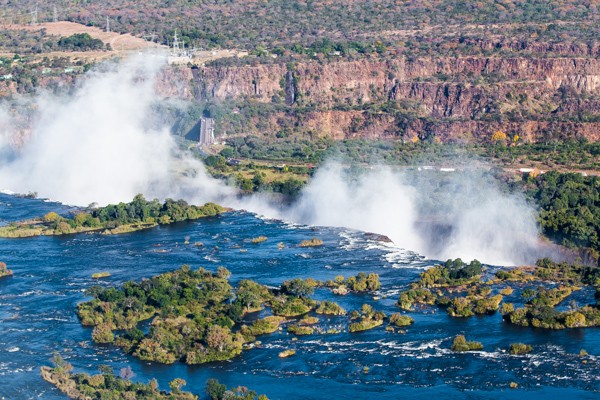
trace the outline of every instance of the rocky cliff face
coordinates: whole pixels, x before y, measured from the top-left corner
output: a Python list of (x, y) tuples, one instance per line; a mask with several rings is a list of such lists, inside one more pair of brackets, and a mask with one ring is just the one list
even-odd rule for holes
[(316, 111), (299, 114), (280, 112), (273, 113), (268, 118), (252, 117), (242, 124), (241, 129), (225, 122), (219, 127), (229, 136), (237, 134), (243, 135), (252, 134), (261, 136), (266, 133), (279, 132), (284, 128), (292, 126), (313, 138), (325, 136), (337, 140), (363, 138), (375, 139), (380, 138), (394, 138), (406, 141), (439, 139), (443, 142), (459, 142), (463, 143), (476, 142), (489, 142), (492, 134), (499, 130), (515, 135), (519, 135), (521, 141), (528, 142), (586, 138), (590, 141), (600, 141), (600, 122), (542, 121), (504, 121), (440, 120), (417, 119), (400, 125), (395, 116), (383, 113), (374, 115), (364, 111), (333, 111)]
[[(439, 81), (449, 79), (468, 87), (479, 78), (485, 82), (490, 80), (499, 85), (509, 87), (525, 82), (534, 84), (545, 90), (555, 90), (563, 86), (571, 87), (579, 92), (598, 93), (600, 86), (600, 60), (580, 58), (534, 59), (515, 58), (509, 59), (489, 58), (423, 59), (411, 60), (403, 59), (384, 61), (359, 61), (319, 64), (315, 62), (297, 65), (294, 69), (298, 81), (297, 86), (299, 93), (309, 101), (318, 102), (321, 106), (343, 103), (349, 95), (352, 102), (375, 100), (392, 93), (393, 88), (399, 85), (410, 87), (416, 83), (429, 80), (442, 87), (452, 83)], [(195, 84), (201, 88), (201, 96), (206, 99), (217, 99), (251, 97), (259, 101), (270, 101), (284, 89), (288, 70), (284, 64), (241, 67), (205, 67), (201, 69)], [(192, 79), (191, 72), (179, 70), (183, 78)]]
[(532, 40), (510, 40), (505, 38), (501, 38), (494, 40), (478, 38), (468, 38), (463, 40), (466, 45), (473, 46), (483, 51), (505, 50), (520, 53), (524, 52), (529, 53), (531, 57), (548, 55), (562, 57), (589, 57), (596, 58), (600, 57), (600, 42), (567, 41), (556, 43), (550, 43), (542, 41)]
[[(322, 63), (314, 61), (285, 65), (279, 64), (233, 67), (201, 67), (195, 71), (185, 68), (166, 72), (159, 86), (164, 95), (207, 101), (235, 100), (263, 104), (287, 104), (293, 108), (294, 113), (287, 113), (287, 118), (295, 118), (297, 129), (336, 138), (355, 137), (402, 136), (406, 137), (435, 135), (444, 140), (461, 140), (468, 137), (483, 139), (495, 130), (502, 129), (533, 142), (555, 134), (599, 140), (600, 120), (600, 60), (596, 58), (506, 58), (486, 57), (428, 58), (411, 59), (401, 56), (396, 59), (371, 59)], [(567, 46), (560, 51), (589, 54), (598, 52), (597, 48), (572, 48)], [(268, 122), (268, 131), (276, 132), (281, 128), (277, 123), (283, 116), (273, 115)], [(247, 121), (244, 131), (252, 131), (253, 122)]]

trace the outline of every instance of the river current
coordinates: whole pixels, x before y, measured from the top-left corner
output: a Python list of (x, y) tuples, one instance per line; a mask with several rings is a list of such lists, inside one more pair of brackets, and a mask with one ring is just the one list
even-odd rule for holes
[[(416, 321), (404, 334), (386, 332), (382, 326), (367, 332), (301, 336), (295, 341), (284, 331), (260, 337), (262, 347), (249, 350), (231, 361), (198, 366), (150, 364), (126, 355), (117, 347), (93, 344), (90, 328), (81, 327), (76, 314), (76, 305), (86, 299), (84, 291), (94, 284), (113, 286), (132, 279), (136, 281), (178, 268), (182, 264), (214, 270), (222, 264), (232, 272), (232, 283), (248, 278), (263, 284), (278, 286), (285, 280), (296, 277), (326, 280), (339, 275), (350, 276), (362, 271), (379, 273), (382, 286), (376, 301), (373, 295), (335, 296), (327, 289), (317, 289), (314, 298), (335, 300), (347, 310), (359, 309), (365, 302), (388, 315), (399, 310), (394, 306), (398, 292), (407, 288), (423, 269), (436, 263), (410, 251), (394, 247), (362, 232), (335, 228), (302, 226), (260, 218), (253, 214), (239, 211), (216, 217), (129, 234), (110, 236), (95, 234), (24, 239), (0, 239), (0, 257), (14, 272), (14, 277), (0, 279), (0, 398), (15, 399), (39, 398), (64, 399), (65, 395), (41, 379), (38, 368), (49, 363), (56, 350), (79, 372), (97, 373), (99, 365), (106, 364), (117, 370), (129, 365), (135, 374), (134, 380), (146, 382), (156, 377), (162, 389), (168, 389), (168, 382), (179, 376), (187, 381), (186, 390), (203, 395), (207, 379), (216, 378), (229, 387), (243, 385), (274, 399), (334, 399), (463, 398), (600, 398), (600, 329), (551, 331), (510, 326), (498, 315), (462, 319), (449, 317), (443, 310), (409, 313)], [(42, 215), (50, 211), (69, 212), (69, 207), (40, 200), (0, 195), (0, 224)], [(484, 344), (484, 351), (457, 355), (449, 350), (452, 338), (459, 333)], [(515, 341), (534, 345), (533, 354), (513, 357), (506, 350)], [(347, 317), (320, 318), (322, 328), (347, 326)], [(313, 237), (321, 238), (325, 245), (315, 248), (299, 248), (297, 243)], [(297, 350), (294, 357), (280, 359), (277, 354), (288, 347)], [(111, 272), (109, 279), (93, 280), (91, 274), (103, 271)], [(268, 241), (257, 245), (249, 240), (260, 235), (268, 236)], [(590, 354), (585, 364), (578, 354), (582, 348)], [(519, 389), (508, 389), (509, 382), (518, 382)]]

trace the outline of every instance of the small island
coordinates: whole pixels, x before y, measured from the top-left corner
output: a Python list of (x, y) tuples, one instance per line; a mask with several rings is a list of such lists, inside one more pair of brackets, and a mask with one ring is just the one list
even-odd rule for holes
[[(120, 369), (118, 376), (107, 364), (99, 367), (100, 373), (95, 375), (84, 373), (72, 373), (73, 367), (58, 354), (55, 354), (52, 360), (54, 367), (41, 367), (41, 377), (62, 391), (68, 398), (77, 400), (96, 399), (146, 399), (167, 400), (171, 399), (186, 400), (198, 400), (200, 396), (182, 390), (181, 388), (186, 385), (186, 381), (180, 378), (173, 379), (169, 384), (170, 392), (159, 389), (158, 383), (155, 378), (145, 384), (131, 381), (135, 375), (129, 367)], [(226, 386), (215, 379), (208, 379), (206, 389), (206, 393), (210, 399), (219, 400), (268, 400), (267, 396), (258, 394), (244, 387), (232, 388), (228, 390)]]
[[(484, 279), (485, 270), (476, 259), (468, 264), (459, 259), (449, 260), (443, 265), (437, 265), (420, 274), (419, 280), (412, 283), (409, 290), (401, 292), (397, 305), (404, 310), (414, 310), (415, 306), (424, 307), (435, 305), (445, 310), (452, 317), (466, 318), (476, 315), (493, 314), (499, 310), (505, 321), (517, 325), (548, 329), (578, 328), (600, 326), (600, 268), (564, 263), (557, 263), (546, 258), (538, 260), (536, 267), (521, 267), (510, 269), (499, 269), (490, 277)], [(570, 297), (573, 292), (580, 290), (585, 287), (595, 288), (595, 304), (576, 306), (562, 311), (555, 309)], [(505, 301), (507, 296), (512, 296), (513, 302)], [(515, 307), (516, 302), (523, 303), (523, 307)]]
[(304, 240), (299, 244), (299, 247), (318, 247), (323, 245), (323, 241), (321, 239), (315, 238), (310, 238), (312, 239)]
[(383, 324), (383, 322), (386, 317), (384, 313), (376, 311), (369, 304), (364, 304), (361, 308), (361, 312), (353, 311), (350, 315), (351, 320), (355, 320), (359, 319), (359, 321), (349, 324), (349, 331), (351, 333), (364, 331), (372, 329)]
[(368, 274), (361, 272), (355, 276), (346, 278), (341, 275), (336, 276), (334, 280), (329, 280), (324, 283), (324, 285), (332, 289), (334, 294), (345, 295), (351, 291), (361, 293), (376, 291), (380, 289), (379, 275), (375, 273)]
[[(549, 282), (555, 285), (554, 287), (545, 287), (540, 285), (536, 287), (529, 287), (522, 291), (522, 296), (526, 301), (523, 308), (515, 308), (513, 303), (503, 303), (502, 313), (505, 321), (522, 326), (532, 326), (537, 328), (552, 329), (595, 327), (600, 326), (600, 268), (552, 262), (549, 258), (538, 260), (535, 270), (520, 269), (518, 273), (527, 281)], [(563, 311), (556, 310), (556, 306), (564, 302), (575, 291), (580, 290), (585, 287), (592, 287), (596, 290), (594, 296), (596, 303), (581, 306), (577, 305)], [(503, 273), (498, 279), (507, 278)]]
[(156, 199), (148, 201), (141, 195), (137, 195), (131, 202), (84, 210), (70, 217), (63, 217), (55, 212), (50, 212), (42, 217), (20, 222), (15, 222), (0, 228), (0, 238), (22, 238), (46, 235), (62, 235), (93, 232), (99, 232), (103, 234), (117, 234), (133, 232), (158, 226), (179, 222), (195, 220), (204, 217), (218, 215), (226, 210), (222, 207), (213, 203), (208, 203), (203, 206), (190, 205), (183, 200), (177, 200), (168, 199), (161, 203)]
[(451, 346), (451, 350), (455, 352), (464, 352), (482, 350), (484, 346), (479, 342), (471, 341), (467, 341), (464, 335), (457, 335), (453, 340), (453, 342)]
[[(319, 321), (317, 317), (306, 315), (311, 312), (334, 317), (343, 317), (347, 312), (337, 304), (329, 301), (318, 302), (309, 297), (316, 287), (324, 287), (324, 283), (310, 278), (304, 279), (297, 278), (282, 282), (281, 288), (270, 288), (250, 280), (241, 280), (235, 288), (229, 283), (230, 272), (224, 267), (219, 267), (214, 273), (201, 268), (193, 270), (186, 264), (179, 269), (138, 282), (127, 282), (120, 288), (91, 287), (86, 293), (94, 299), (78, 304), (78, 315), (83, 326), (93, 327), (92, 338), (94, 342), (119, 346), (127, 353), (145, 361), (169, 364), (180, 361), (190, 365), (232, 359), (246, 350), (254, 347), (256, 336), (275, 333), (289, 323), (287, 331), (298, 336), (315, 334), (324, 330), (313, 327)], [(362, 318), (348, 327), (351, 332), (369, 329), (382, 325), (386, 316), (365, 304), (360, 314), (352, 315), (353, 319)], [(265, 306), (270, 308), (271, 315), (255, 320), (250, 324), (243, 324), (244, 315), (262, 310)], [(360, 273), (358, 281), (370, 279), (370, 285), (360, 285), (361, 291), (380, 286), (376, 274)], [(138, 328), (139, 322), (150, 320), (150, 328), (145, 332)], [(339, 329), (327, 329), (327, 333), (339, 332)]]
[(512, 355), (523, 355), (531, 353), (533, 350), (533, 346), (529, 345), (530, 344), (518, 343), (512, 343), (509, 348), (509, 353)]
[(7, 269), (7, 265), (4, 262), (0, 262), (0, 278), (12, 276), (14, 271)]
[(287, 349), (289, 350), (285, 350), (279, 353), (278, 356), (281, 358), (287, 358), (292, 356), (296, 354), (296, 351), (292, 349)]
[[(230, 359), (242, 353), (242, 345), (247, 341), (242, 332), (231, 330), (245, 313), (260, 308), (263, 302), (270, 300), (272, 295), (267, 288), (249, 281), (241, 281), (236, 292), (228, 281), (230, 273), (222, 267), (215, 273), (200, 269), (195, 271), (184, 265), (178, 270), (153, 277), (140, 283), (126, 282), (121, 289), (92, 287), (89, 292), (95, 299), (78, 305), (78, 314), (84, 326), (93, 326), (92, 339), (97, 343), (114, 343), (128, 353), (142, 360), (170, 364), (179, 360), (191, 365)], [(145, 333), (137, 328), (138, 323), (152, 318), (149, 331)], [(125, 331), (120, 336), (115, 335), (114, 330)], [(236, 295), (235, 301), (229, 303), (232, 294)]]

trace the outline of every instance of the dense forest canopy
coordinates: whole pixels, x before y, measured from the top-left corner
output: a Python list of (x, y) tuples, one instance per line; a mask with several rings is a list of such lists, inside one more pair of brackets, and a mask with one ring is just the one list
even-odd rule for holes
[(33, 0), (15, 1), (3, 0), (0, 4), (7, 13), (6, 18), (30, 20), (30, 11), (39, 6), (39, 20), (53, 20), (53, 7), (58, 6), (60, 19), (104, 27), (108, 16), (111, 21), (111, 29), (123, 32), (146, 33), (156, 32), (165, 43), (177, 27), (187, 39), (203, 46), (248, 47), (298, 41), (314, 41), (323, 37), (338, 38), (350, 38), (403, 29), (417, 29), (426, 26), (446, 26), (456, 24), (560, 23), (592, 21), (597, 20), (600, 5), (594, 0), (575, 0), (553, 1), (536, 0), (522, 1), (500, 0), (465, 1), (445, 0), (413, 1), (378, 0), (317, 1), (311, 0), (271, 0), (267, 1), (223, 0), (205, 1), (171, 0), (167, 1), (151, 0), (142, 2), (129, 0), (109, 0), (100, 2), (84, 1), (59, 1), (40, 4)]
[(600, 178), (596, 176), (584, 176), (578, 173), (571, 173), (561, 174), (554, 171), (550, 171), (527, 181), (530, 193), (542, 209), (540, 213), (540, 221), (546, 235), (556, 241), (570, 247), (588, 247), (598, 252), (600, 251)]

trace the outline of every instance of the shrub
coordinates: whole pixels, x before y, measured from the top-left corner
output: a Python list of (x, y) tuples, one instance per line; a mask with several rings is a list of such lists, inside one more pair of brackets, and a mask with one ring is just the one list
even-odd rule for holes
[(411, 317), (403, 315), (399, 313), (395, 313), (390, 316), (390, 324), (393, 324), (398, 327), (402, 327), (410, 325), (414, 323), (414, 321)]
[(530, 353), (533, 349), (534, 348), (530, 345), (521, 343), (512, 343), (510, 346), (509, 350), (510, 354), (517, 355), (521, 355)]
[(302, 326), (298, 324), (299, 325), (292, 325), (288, 326), (288, 332), (292, 333), (296, 335), (309, 335), (314, 333), (314, 328), (313, 328), (309, 326)]
[(565, 324), (567, 328), (585, 327), (586, 325), (586, 316), (579, 312), (576, 312), (569, 315), (565, 318)]
[(304, 299), (291, 297), (287, 297), (281, 301), (273, 301), (272, 306), (272, 310), (274, 314), (282, 316), (291, 317), (299, 316), (307, 313), (316, 305), (314, 301), (308, 298)]
[(338, 316), (342, 315), (346, 315), (346, 311), (340, 306), (337, 303), (329, 301), (323, 301), (319, 306), (316, 311), (316, 313), (320, 314), (329, 315), (334, 315)]
[(309, 316), (306, 316), (300, 320), (298, 324), (301, 325), (313, 325), (318, 323), (319, 322), (318, 318)]
[(457, 352), (461, 352), (479, 350), (483, 349), (483, 345), (479, 342), (467, 341), (464, 335), (457, 335), (454, 339), (450, 350)]
[(349, 325), (349, 332), (356, 332), (368, 330), (376, 327), (382, 325), (386, 315), (382, 312), (376, 312), (369, 304), (364, 304), (361, 308), (361, 312), (359, 313), (354, 310), (351, 314), (351, 319), (356, 319), (360, 316), (362, 316), (361, 321), (353, 323)]
[(49, 222), (54, 222), (59, 220), (62, 218), (55, 212), (50, 212), (43, 216), (43, 221), (48, 223)]
[(99, 343), (112, 343), (114, 340), (114, 335), (109, 325), (107, 324), (100, 324), (95, 327), (92, 333), (92, 338), (94, 342)]
[(469, 317), (474, 315), (473, 308), (473, 304), (465, 297), (457, 297), (452, 299), (450, 303), (450, 307), (448, 307), (447, 311), (450, 316), (457, 317)]
[(512, 294), (514, 290), (510, 287), (509, 286), (504, 288), (500, 291), (501, 296), (502, 295), (510, 295)]
[(14, 275), (13, 274), (12, 270), (9, 270), (4, 262), (0, 262), (0, 277), (10, 276)]
[(356, 332), (364, 331), (372, 329), (383, 324), (383, 320), (377, 320), (365, 318), (364, 317), (361, 321), (354, 323), (350, 324), (349, 326), (349, 330), (351, 333)]
[(243, 335), (247, 335), (256, 336), (264, 334), (268, 334), (277, 331), (281, 322), (285, 321), (285, 318), (281, 317), (273, 316), (268, 316), (263, 319), (255, 320), (251, 326), (244, 326), (241, 331)]
[(413, 310), (415, 303), (422, 304), (427, 304), (431, 305), (435, 303), (436, 299), (436, 295), (427, 289), (419, 288), (417, 289), (412, 289), (401, 293), (397, 305), (402, 309), (408, 311)]
[(219, 383), (219, 381), (215, 379), (208, 379), (207, 384), (206, 391), (211, 400), (222, 400), (227, 389), (226, 385)]
[(500, 311), (502, 315), (506, 315), (512, 313), (515, 309), (514, 310), (514, 305), (511, 303), (503, 303)]

